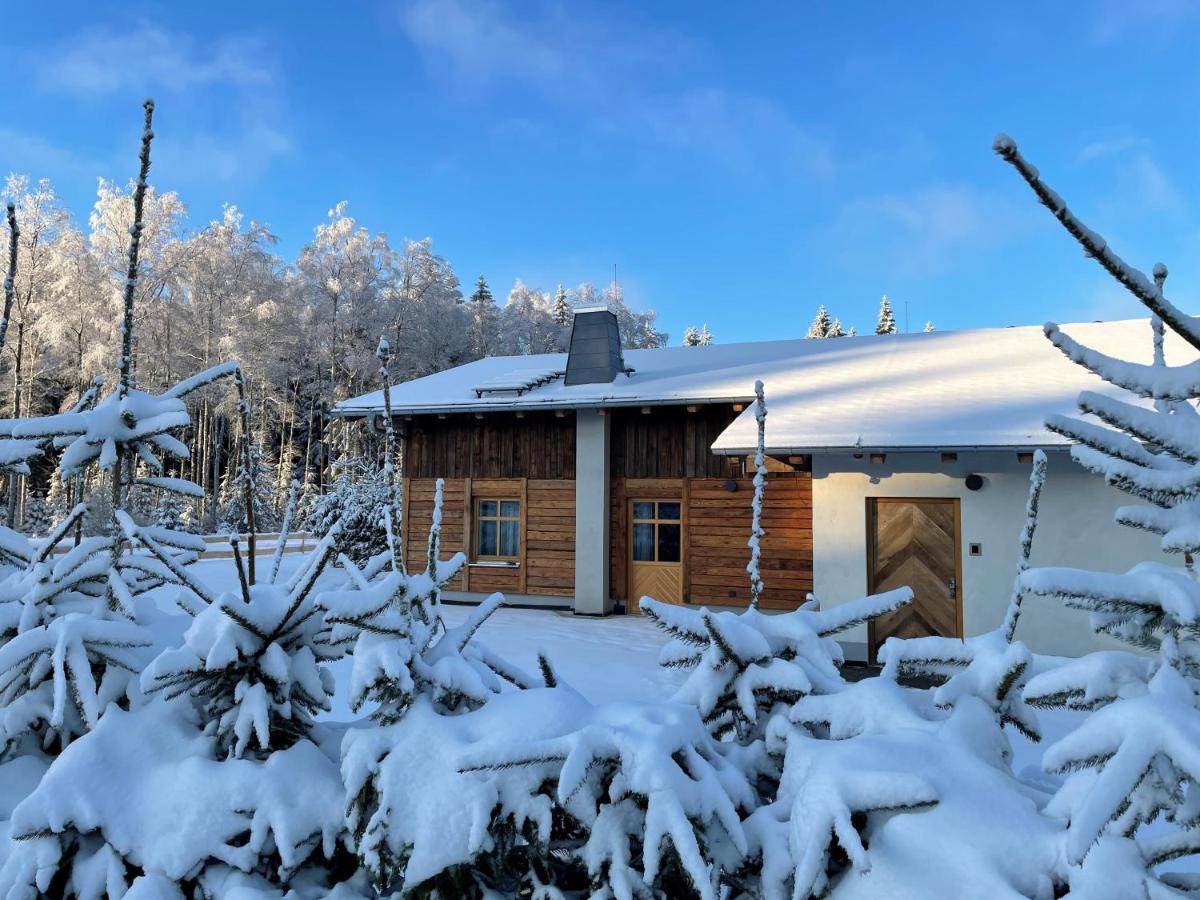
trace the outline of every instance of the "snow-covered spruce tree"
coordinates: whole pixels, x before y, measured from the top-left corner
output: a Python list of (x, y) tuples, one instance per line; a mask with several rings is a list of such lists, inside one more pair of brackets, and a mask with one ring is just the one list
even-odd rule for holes
[(932, 321), (927, 321), (923, 329), (924, 333), (932, 333), (935, 329)]
[(875, 329), (875, 334), (895, 334), (898, 330), (896, 320), (889, 300), (886, 294), (882, 296), (877, 322)]
[(706, 323), (702, 325), (699, 335), (699, 346), (710, 346), (713, 342), (714, 338)]
[(387, 549), (387, 536), (380, 517), (392, 500), (382, 471), (364, 460), (355, 458), (339, 463), (336, 479), (328, 492), (315, 498), (304, 520), (304, 526), (318, 537), (323, 537), (336, 522), (339, 526), (337, 550), (361, 566)]
[(319, 748), (315, 713), (329, 708), (333, 679), (323, 664), (342, 655), (312, 597), (314, 584), (333, 555), (333, 534), (318, 545), (288, 582), (248, 584), (235, 535), (232, 539), (240, 592), (222, 592), (182, 566), (161, 542), (162, 530), (137, 525), (126, 512), (115, 513), (126, 539), (149, 554), (143, 564), (173, 573), (182, 587), (176, 603), (193, 618), (180, 647), (161, 652), (141, 673), (141, 686), (148, 699), (128, 712), (113, 709), (54, 763), (40, 784), (13, 815), (14, 850), (0, 874), (0, 891), (10, 898), (41, 895), (123, 898), (138, 895), (131, 884), (139, 874), (171, 886), (182, 896), (234, 897), (236, 884), (259, 886), (273, 896), (327, 897), (334, 884), (330, 869), (352, 871), (342, 860), (343, 797), (337, 763)]
[(552, 308), (552, 314), (555, 324), (561, 329), (566, 329), (571, 323), (573, 315), (572, 309), (567, 299), (567, 293), (560, 283), (556, 290)]
[[(250, 444), (250, 481), (254, 523), (257, 531), (273, 531), (279, 524), (273, 487), (274, 481), (272, 467), (263, 457), (261, 446), (256, 441)], [(244, 533), (250, 530), (249, 520), (246, 514), (246, 467), (243, 456), (239, 452), (236, 464), (227, 468), (222, 482), (219, 501), (220, 507), (219, 524), (220, 530)]]
[[(1151, 311), (1152, 362), (1147, 365), (1116, 359), (1082, 345), (1050, 323), (1046, 327), (1047, 338), (1070, 359), (1129, 395), (1083, 391), (1077, 400), (1084, 417), (1052, 416), (1047, 427), (1074, 440), (1072, 459), (1113, 486), (1146, 503), (1118, 508), (1117, 523), (1162, 535), (1163, 550), (1183, 556), (1182, 567), (1144, 561), (1123, 575), (1064, 568), (1031, 569), (1021, 574), (1021, 586), (1028, 594), (1061, 598), (1070, 606), (1089, 611), (1092, 628), (1150, 653), (1150, 661), (1122, 653), (1094, 653), (1030, 680), (1024, 692), (1027, 703), (1093, 710), (1081, 726), (1047, 749), (1042, 762), (1049, 772), (1068, 775), (1050, 810), (1070, 818), (1066, 856), (1078, 869), (1071, 874), (1073, 894), (1083, 896), (1096, 885), (1105, 884), (1111, 896), (1194, 896), (1200, 885), (1195, 875), (1169, 872), (1166, 862), (1200, 854), (1200, 589), (1191, 560), (1200, 549), (1200, 509), (1197, 505), (1200, 460), (1199, 361), (1170, 367), (1165, 359), (1163, 338), (1167, 327), (1194, 349), (1200, 350), (1200, 325), (1165, 298), (1166, 267), (1157, 263), (1150, 277), (1124, 262), (1097, 233), (1088, 228), (1041, 178), (1010, 138), (1001, 134), (993, 144), (997, 153), (1017, 170), (1036, 195), (1084, 250)], [(1158, 818), (1169, 824), (1149, 833), (1144, 827)]]
[(1037, 521), (1040, 499), (1046, 476), (1047, 458), (1042, 450), (1034, 452), (1024, 524), (1018, 542), (1017, 569), (1010, 599), (1003, 621), (995, 630), (963, 639), (934, 636), (910, 639), (888, 638), (878, 655), (884, 663), (882, 677), (897, 681), (915, 678), (934, 685), (933, 702), (941, 709), (951, 709), (966, 696), (978, 698), (990, 706), (1000, 726), (1013, 726), (1030, 740), (1039, 741), (1041, 736), (1036, 714), (1026, 703), (1022, 695), (1026, 683), (1034, 673), (1035, 659), (1029, 648), (1015, 637), (1025, 591), (1020, 577), (1028, 568)]
[(789, 614), (767, 615), (758, 610), (763, 586), (760, 567), (761, 543), (765, 535), (761, 520), (767, 480), (765, 427), (767, 415), (763, 383), (755, 383), (757, 438), (750, 538), (747, 543), (751, 556), (746, 568), (750, 584), (749, 608), (742, 614), (693, 610), (641, 597), (640, 608), (674, 639), (662, 649), (661, 665), (692, 670), (675, 699), (696, 706), (716, 737), (732, 734), (742, 745), (762, 741), (769, 716), (808, 694), (834, 692), (844, 685), (839, 670), (844, 658), (834, 635), (912, 601), (912, 592), (904, 589), (864, 598), (823, 611), (813, 598)]
[(0, 535), (5, 561), (17, 567), (0, 584), (0, 756), (29, 752), (55, 753), (97, 723), (107, 704), (124, 701), (127, 683), (141, 665), (134, 651), (150, 645), (146, 632), (134, 622), (133, 597), (162, 580), (131, 559), (113, 557), (110, 538), (91, 538), (61, 557), (53, 557), (53, 548), (86, 512), (80, 504), (36, 548), (18, 533), (4, 528)]
[(501, 690), (502, 678), (522, 682), (507, 666), (471, 640), (478, 628), (504, 600), (497, 593), (475, 610), (464, 625), (448, 630), (441, 620), (440, 595), (442, 585), (457, 576), (466, 561), (461, 552), (446, 560), (439, 559), (443, 481), (437, 482), (425, 571), (406, 575), (399, 560), (387, 552), (379, 557), (384, 568), (374, 577), (343, 554), (339, 562), (351, 577), (349, 588), (323, 592), (316, 598), (334, 628), (333, 639), (350, 647), (353, 660), (349, 689), (350, 707), (356, 711), (371, 703), (376, 727), (348, 732), (343, 745), (343, 774), (349, 798), (347, 818), (360, 859), (381, 891), (404, 877), (407, 856), (412, 850), (407, 832), (390, 812), (399, 801), (396, 792), (410, 789), (402, 777), (412, 760), (393, 753), (393, 746), (405, 729), (403, 721), (415, 703), (423, 702), (438, 714), (447, 715), (476, 709)]
[[(417, 812), (428, 822), (452, 808), (475, 810), (471, 830), (463, 829), (455, 850), (470, 863), (445, 869), (440, 879), (451, 890), (437, 895), (488, 898), (495, 896), (634, 898), (719, 900), (726, 876), (744, 867), (749, 845), (741, 823), (755, 803), (754, 790), (742, 769), (727, 758), (726, 748), (710, 736), (694, 709), (682, 704), (614, 704), (595, 706), (559, 681), (554, 687), (505, 693), (474, 713), (446, 721), (446, 730), (461, 749), (455, 756), (459, 775), (485, 775), (456, 782), (454, 807)], [(428, 845), (410, 858), (410, 868), (432, 868)], [(490, 825), (484, 833), (478, 818), (491, 809)], [(557, 679), (542, 661), (548, 687)], [(413, 715), (427, 716), (419, 706)]]
[[(180, 648), (163, 652), (141, 674), (141, 686), (147, 694), (162, 690), (168, 699), (187, 693), (200, 704), (206, 733), (214, 737), (219, 758), (240, 758), (251, 750), (261, 758), (275, 749), (285, 749), (310, 733), (316, 713), (328, 709), (333, 690), (331, 674), (321, 665), (343, 655), (330, 638), (330, 629), (311, 598), (314, 584), (333, 555), (335, 534), (330, 534), (313, 550), (295, 578), (281, 586), (271, 581), (249, 585), (236, 534), (230, 537), (241, 593), (220, 592), (190, 572), (179, 573), (188, 593), (179, 604), (194, 617)], [(125, 513), (118, 514), (128, 538), (148, 547), (164, 565), (171, 565), (148, 532), (137, 528)]]
[(700, 335), (699, 330), (694, 326), (690, 325), (685, 328), (682, 341), (684, 346), (692, 347), (700, 345)]
[(825, 305), (821, 304), (819, 307), (814, 319), (810, 325), (805, 338), (814, 339), (819, 339), (828, 338), (832, 324), (832, 320)]
[[(767, 900), (816, 896), (847, 897), (1057, 896), (1065, 881), (1060, 865), (1061, 827), (1038, 808), (1047, 798), (1011, 774), (1011, 749), (1002, 729), (1008, 723), (1036, 741), (1038, 721), (1019, 695), (1034, 661), (1026, 646), (1013, 641), (1023, 593), (1019, 575), (1027, 569), (1046, 463), (1044, 453), (1035, 456), (1013, 594), (1005, 620), (995, 632), (962, 640), (936, 637), (887, 641), (881, 655), (887, 660), (882, 676), (848, 685), (838, 677), (825, 679), (824, 689), (806, 692), (787, 707), (778, 706), (765, 729), (761, 752), (773, 767), (759, 773), (763, 803), (746, 821), (750, 862), (730, 883)], [(899, 674), (924, 676), (939, 684), (935, 689), (913, 690), (896, 683)]]
[(180, 495), (164, 492), (159, 499), (155, 512), (153, 523), (155, 527), (176, 531), (189, 531), (188, 524), (186, 520), (186, 502)]
[(52, 524), (50, 507), (45, 497), (39, 493), (32, 493), (27, 497), (23, 514), (22, 525), (22, 530), (27, 536), (40, 537), (46, 535)]

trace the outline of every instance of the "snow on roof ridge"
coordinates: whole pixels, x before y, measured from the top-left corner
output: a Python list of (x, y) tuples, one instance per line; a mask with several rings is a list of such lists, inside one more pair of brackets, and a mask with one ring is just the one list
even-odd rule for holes
[[(488, 358), (391, 388), (395, 413), (414, 414), (740, 402), (751, 399), (755, 379), (763, 379), (771, 408), (768, 445), (801, 453), (800, 448), (870, 447), (1003, 446), (1060, 446), (1066, 442), (1043, 427), (1047, 413), (1075, 413), (1078, 391), (1106, 387), (1097, 378), (1069, 361), (1044, 338), (1042, 325), (1029, 325), (821, 340), (787, 339), (627, 351), (627, 360), (637, 373), (608, 384), (565, 385), (557, 381), (524, 393), (477, 396), (472, 388), (491, 378), (565, 359), (565, 354)], [(1150, 361), (1151, 335), (1147, 318), (1062, 324), (1061, 329), (1111, 355)], [(744, 412), (712, 445), (716, 452), (735, 453), (756, 445), (756, 425)], [(342, 415), (367, 415), (382, 408), (382, 394), (378, 391), (339, 404)], [(1170, 364), (1196, 358), (1196, 352), (1169, 336), (1167, 351)]]

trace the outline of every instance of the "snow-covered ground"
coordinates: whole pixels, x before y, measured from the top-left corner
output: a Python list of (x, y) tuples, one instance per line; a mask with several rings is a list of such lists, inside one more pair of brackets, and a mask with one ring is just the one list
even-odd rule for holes
[[(594, 703), (631, 700), (654, 701), (669, 699), (686, 677), (686, 671), (661, 667), (658, 663), (660, 650), (669, 639), (644, 616), (583, 617), (560, 611), (500, 608), (480, 629), (477, 639), (511, 663), (536, 673), (538, 652), (546, 654), (559, 676)], [(1082, 716), (1062, 711), (1042, 711), (1038, 715), (1046, 736), (1041, 744), (1034, 744), (1013, 731), (1008, 732), (1013, 746), (1015, 771), (1031, 778), (1040, 768), (1042, 750), (1077, 725)], [(322, 718), (332, 721), (351, 721), (361, 717), (350, 710), (347, 697), (352, 661), (348, 657), (329, 666), (338, 684), (332, 710)], [(191, 566), (207, 583), (237, 591), (236, 572), (230, 559), (204, 559)], [(445, 604), (442, 612), (449, 628), (464, 622), (471, 607)], [(178, 588), (162, 588), (152, 594), (163, 612), (178, 613), (171, 600)], [(287, 555), (281, 562), (281, 579), (291, 574), (303, 556)], [(179, 618), (180, 629), (187, 623)]]
[[(477, 638), (511, 663), (536, 673), (539, 650), (546, 655), (559, 675), (593, 702), (616, 700), (660, 700), (669, 698), (685, 677), (685, 672), (658, 666), (659, 651), (667, 639), (647, 618), (641, 616), (579, 617), (567, 612), (502, 608), (481, 627)], [(206, 583), (233, 591), (237, 590), (236, 570), (231, 559), (203, 559), (191, 567)], [(347, 691), (351, 661), (347, 658), (330, 666), (339, 687), (332, 712), (326, 717), (337, 722), (359, 718), (348, 708)], [(168, 614), (178, 614), (172, 599), (180, 589), (168, 586), (151, 593), (160, 609)], [(443, 615), (449, 628), (465, 620), (471, 607), (446, 604)], [(287, 554), (281, 562), (281, 578), (291, 574), (304, 556)], [(181, 629), (187, 622), (180, 617), (176, 622)], [(260, 573), (268, 565), (260, 560)], [(331, 576), (326, 573), (321, 582), (328, 582)], [(163, 626), (176, 621), (174, 615)]]

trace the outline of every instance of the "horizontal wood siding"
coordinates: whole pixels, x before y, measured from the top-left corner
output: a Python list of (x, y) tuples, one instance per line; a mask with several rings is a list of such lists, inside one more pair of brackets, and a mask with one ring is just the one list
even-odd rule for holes
[(646, 415), (638, 409), (616, 409), (607, 411), (612, 417), (610, 466), (612, 478), (674, 478), (723, 477), (730, 472), (730, 463), (726, 458), (712, 454), (709, 447), (738, 415), (731, 404), (713, 404), (700, 407), (692, 414), (683, 406), (653, 406)]
[[(447, 585), (447, 589), (486, 593), (527, 594), (570, 597), (574, 592), (575, 481), (566, 479), (472, 479), (446, 479), (443, 504), (442, 559), (460, 550), (472, 557), (471, 538), (467, 524), (473, 516), (475, 500), (479, 498), (518, 498), (522, 500), (522, 530), (519, 565), (513, 567), (468, 564), (465, 574)], [(405, 543), (409, 570), (424, 570), (436, 482), (435, 478), (414, 478), (406, 480), (405, 503)]]
[[(752, 517), (753, 484), (750, 478), (736, 478), (737, 491), (726, 491), (726, 478), (685, 479), (621, 479), (613, 482), (610, 527), (612, 534), (611, 580), (613, 596), (627, 600), (628, 538), (628, 500), (635, 498), (679, 498), (686, 503), (684, 601), (697, 605), (745, 606), (750, 596), (746, 566), (749, 560), (748, 541)], [(811, 477), (806, 471), (769, 474), (764, 500), (761, 570), (765, 588), (761, 603), (765, 608), (792, 609), (803, 603), (812, 586), (812, 508)]]
[[(428, 541), (433, 512), (436, 479), (414, 479), (405, 481), (403, 520), (406, 563), (409, 571), (423, 571), (426, 565)], [(441, 558), (444, 559), (464, 549), (465, 482), (461, 479), (447, 479), (444, 486), (441, 537)], [(446, 585), (449, 590), (463, 590), (463, 575)]]
[(448, 416), (445, 420), (432, 416), (417, 416), (404, 423), (406, 438), (406, 474), (414, 479), (451, 478), (492, 478), (574, 479), (575, 474), (575, 421), (572, 413), (560, 418), (551, 413), (530, 412), (522, 418), (506, 413), (490, 414), (481, 420), (469, 415)]
[(530, 479), (527, 484), (525, 547), (527, 567), (526, 594), (570, 597), (574, 595), (575, 539), (575, 480)]

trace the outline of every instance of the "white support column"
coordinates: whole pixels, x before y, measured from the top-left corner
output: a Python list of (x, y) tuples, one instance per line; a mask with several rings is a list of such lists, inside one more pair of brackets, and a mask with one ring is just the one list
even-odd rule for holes
[(576, 411), (576, 490), (575, 591), (574, 610), (576, 614), (601, 615), (609, 613), (612, 607), (609, 578), (609, 560), (610, 480), (609, 476), (610, 418), (597, 410), (581, 409)]

